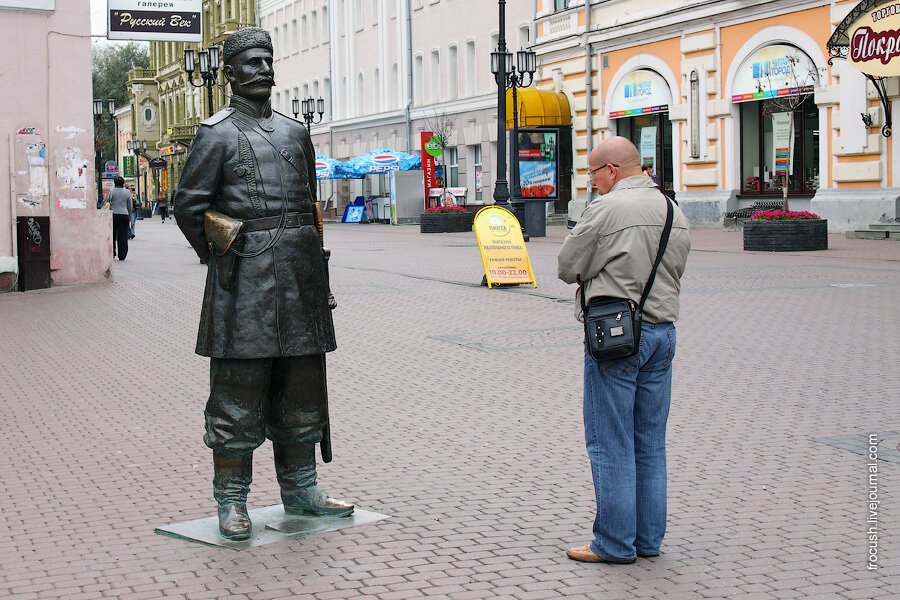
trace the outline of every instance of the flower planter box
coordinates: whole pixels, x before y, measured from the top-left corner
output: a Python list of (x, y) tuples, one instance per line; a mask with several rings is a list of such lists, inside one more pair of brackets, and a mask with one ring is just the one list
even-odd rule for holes
[(420, 218), (420, 233), (435, 233), (464, 232), (471, 231), (474, 219), (474, 213), (468, 212), (457, 212), (459, 213), (429, 214), (422, 214)]
[(745, 222), (743, 228), (743, 247), (745, 251), (760, 251), (783, 252), (823, 250), (828, 249), (827, 226), (827, 219), (806, 219), (802, 220), (784, 220), (772, 221), (750, 220)]

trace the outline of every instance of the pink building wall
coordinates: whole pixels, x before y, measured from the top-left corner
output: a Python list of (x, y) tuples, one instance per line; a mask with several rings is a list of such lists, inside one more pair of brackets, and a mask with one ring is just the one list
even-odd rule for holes
[(16, 256), (15, 219), (30, 216), (50, 216), (51, 276), (54, 285), (95, 282), (110, 277), (112, 268), (111, 212), (96, 210), (96, 175), (94, 165), (94, 136), (92, 114), (90, 14), (89, 0), (57, 0), (52, 12), (22, 12), (14, 10), (0, 10), (0, 36), (14, 52), (0, 63), (0, 133), (0, 272), (7, 270), (12, 258)]

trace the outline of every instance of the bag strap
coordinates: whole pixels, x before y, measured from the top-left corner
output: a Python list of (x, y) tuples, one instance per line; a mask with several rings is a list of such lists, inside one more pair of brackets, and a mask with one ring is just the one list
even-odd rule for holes
[(667, 213), (665, 225), (662, 232), (659, 246), (656, 258), (647, 283), (642, 293), (639, 304), (639, 310), (643, 311), (643, 307), (649, 295), (650, 290), (654, 282), (658, 267), (661, 262), (663, 256), (670, 236), (674, 218), (674, 210), (670, 199), (662, 193), (667, 205)]

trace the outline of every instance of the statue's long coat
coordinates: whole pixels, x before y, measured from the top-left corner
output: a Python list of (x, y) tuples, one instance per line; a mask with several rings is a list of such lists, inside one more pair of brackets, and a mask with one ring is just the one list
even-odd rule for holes
[[(275, 112), (263, 120), (251, 114), (244, 105), (234, 104), (201, 123), (186, 161), (175, 197), (175, 216), (179, 226), (199, 257), (209, 264), (196, 349), (197, 354), (219, 358), (257, 358), (319, 354), (336, 349), (331, 312), (328, 305), (327, 268), (315, 225), (287, 228), (276, 245), (255, 258), (237, 258), (233, 281), (227, 290), (219, 286), (216, 261), (211, 259), (203, 227), (203, 213), (211, 209), (235, 218), (248, 219), (281, 215), (283, 202), (288, 212), (313, 213), (316, 186), (313, 145), (305, 128), (296, 121)], [(276, 233), (277, 228), (241, 234), (242, 252), (250, 253), (265, 246)], [(248, 124), (262, 130), (271, 129), (270, 136), (278, 150)]]

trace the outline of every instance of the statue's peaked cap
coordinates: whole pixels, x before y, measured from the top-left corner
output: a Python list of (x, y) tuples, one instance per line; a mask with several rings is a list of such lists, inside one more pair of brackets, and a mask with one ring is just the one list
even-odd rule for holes
[(223, 46), (223, 59), (226, 64), (233, 58), (244, 51), (253, 48), (263, 48), (273, 53), (273, 47), (269, 33), (264, 29), (253, 27), (246, 27), (238, 30), (225, 39)]

